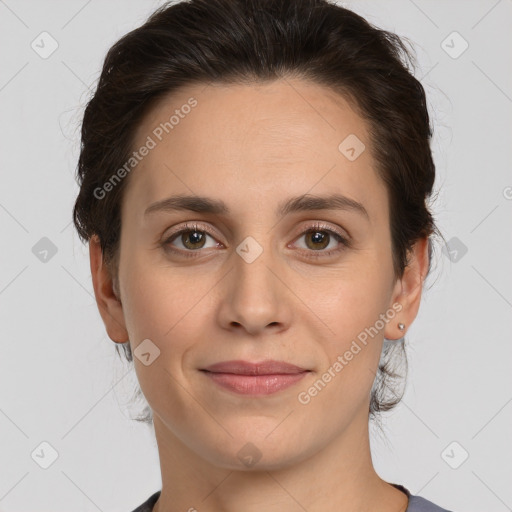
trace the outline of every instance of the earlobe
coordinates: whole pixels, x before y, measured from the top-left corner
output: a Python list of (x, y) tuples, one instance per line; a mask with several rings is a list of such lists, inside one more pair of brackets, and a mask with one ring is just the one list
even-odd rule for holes
[(395, 303), (400, 303), (402, 308), (393, 321), (388, 323), (385, 330), (385, 338), (392, 340), (399, 339), (404, 336), (407, 327), (411, 325), (416, 317), (420, 306), (424, 280), (428, 271), (429, 260), (428, 249), (428, 238), (421, 238), (413, 247), (409, 255), (409, 263), (405, 269), (402, 278), (395, 283), (391, 305)]
[(117, 343), (124, 343), (129, 340), (128, 333), (126, 329), (122, 304), (118, 298), (119, 294), (119, 290), (115, 291), (111, 275), (104, 261), (99, 239), (97, 235), (93, 235), (89, 240), (90, 266), (95, 296), (99, 311), (106, 328), (107, 333), (111, 340)]

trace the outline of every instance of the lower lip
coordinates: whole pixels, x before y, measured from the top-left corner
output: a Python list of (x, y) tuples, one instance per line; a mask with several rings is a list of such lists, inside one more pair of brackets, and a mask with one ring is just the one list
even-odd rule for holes
[(252, 375), (246, 375), (223, 373), (217, 373), (205, 371), (203, 372), (217, 384), (236, 393), (247, 395), (268, 395), (287, 388), (300, 381), (308, 372), (304, 372), (293, 374)]

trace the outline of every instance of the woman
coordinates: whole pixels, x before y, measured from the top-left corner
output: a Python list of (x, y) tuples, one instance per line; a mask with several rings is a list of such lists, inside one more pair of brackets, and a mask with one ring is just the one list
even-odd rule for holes
[(437, 512), (446, 510), (378, 476), (371, 461), (368, 421), (400, 402), (394, 366), (403, 355), (403, 337), (418, 313), (423, 283), (430, 269), (433, 235), (439, 234), (427, 205), (436, 175), (429, 144), (432, 136), (423, 88), (407, 69), (407, 50), (396, 35), (375, 28), (353, 12), (322, 0), (193, 0), (159, 8), (144, 25), (123, 37), (108, 52), (97, 89), (84, 113), (79, 169), (80, 191), (74, 210), (74, 223), (82, 240), (89, 242), (93, 284), (99, 310), (110, 338), (133, 360), (140, 387), (150, 407), (160, 457), (162, 487), (135, 511), (326, 511)]

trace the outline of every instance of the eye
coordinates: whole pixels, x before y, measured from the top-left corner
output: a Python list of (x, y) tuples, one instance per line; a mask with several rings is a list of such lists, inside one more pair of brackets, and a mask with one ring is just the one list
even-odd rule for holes
[[(162, 246), (169, 251), (185, 257), (197, 257), (194, 253), (198, 253), (202, 249), (214, 248), (223, 245), (215, 241), (213, 233), (208, 229), (203, 226), (194, 223), (185, 225), (162, 242)], [(302, 249), (308, 253), (307, 257), (315, 258), (322, 257), (326, 257), (339, 252), (351, 246), (350, 241), (339, 232), (321, 223), (316, 223), (302, 233), (298, 239), (305, 237), (306, 245)], [(213, 242), (210, 246), (206, 246), (207, 238), (212, 238)], [(335, 247), (328, 250), (324, 250), (332, 245)], [(176, 243), (182, 246), (175, 246)]]
[[(213, 239), (213, 235), (207, 230), (203, 229), (196, 224), (191, 224), (193, 225), (186, 224), (183, 228), (173, 234), (163, 242), (163, 246), (174, 252), (182, 254), (188, 252), (196, 252), (201, 249), (210, 248), (205, 245), (207, 237)], [(173, 245), (175, 241), (182, 245), (176, 250)], [(215, 247), (220, 244), (215, 243), (209, 247)], [(194, 255), (185, 255), (189, 257)]]
[[(345, 248), (350, 246), (349, 240), (339, 232), (332, 229), (321, 223), (316, 223), (315, 225), (307, 229), (298, 239), (299, 240), (304, 237), (306, 247), (304, 248), (309, 254), (306, 256), (315, 258), (325, 256), (329, 256), (341, 251)], [(330, 246), (332, 247), (328, 250), (324, 250)]]

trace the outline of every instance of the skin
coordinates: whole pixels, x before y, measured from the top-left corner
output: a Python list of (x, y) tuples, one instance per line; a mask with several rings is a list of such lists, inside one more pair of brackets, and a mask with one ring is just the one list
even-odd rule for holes
[[(163, 484), (155, 512), (193, 510), (206, 511), (360, 511), (405, 512), (408, 497), (378, 476), (371, 462), (368, 426), (369, 398), (384, 340), (403, 337), (397, 322), (410, 326), (417, 314), (428, 265), (427, 238), (417, 242), (402, 280), (393, 279), (387, 190), (375, 171), (366, 121), (357, 115), (344, 98), (322, 86), (299, 79), (281, 79), (272, 83), (243, 85), (189, 85), (166, 97), (151, 109), (137, 129), (134, 148), (141, 147), (157, 125), (193, 96), (199, 103), (131, 172), (123, 200), (117, 297), (96, 236), (90, 238), (91, 271), (97, 303), (109, 337), (118, 344), (129, 340), (132, 351), (147, 338), (159, 348), (160, 356), (147, 366), (134, 356), (135, 369), (142, 390), (153, 411)], [(298, 384), (269, 396), (249, 397), (221, 389), (198, 369), (231, 358), (258, 361), (268, 359), (283, 360), (311, 370)], [(403, 307), (306, 406), (297, 401), (298, 393), (308, 389), (350, 346), (357, 335), (398, 302)], [(316, 195), (343, 194), (364, 204), (370, 219), (352, 211), (325, 210), (293, 212), (280, 219), (274, 213), (282, 200), (306, 193)], [(143, 215), (148, 205), (174, 194), (194, 194), (224, 200), (232, 211), (228, 216), (181, 211)], [(202, 246), (178, 236), (171, 244), (178, 250), (202, 255), (190, 259), (168, 252), (162, 245), (172, 232), (190, 220), (212, 230)], [(346, 249), (327, 231), (328, 247), (304, 234), (317, 220), (350, 236), (353, 245)], [(355, 161), (349, 161), (337, 148), (349, 134), (356, 134), (367, 148)], [(235, 249), (249, 235), (264, 249), (260, 256), (248, 264)], [(262, 456), (251, 468), (243, 464), (236, 453), (250, 441)], [(329, 256), (307, 257), (338, 248), (342, 250)]]

